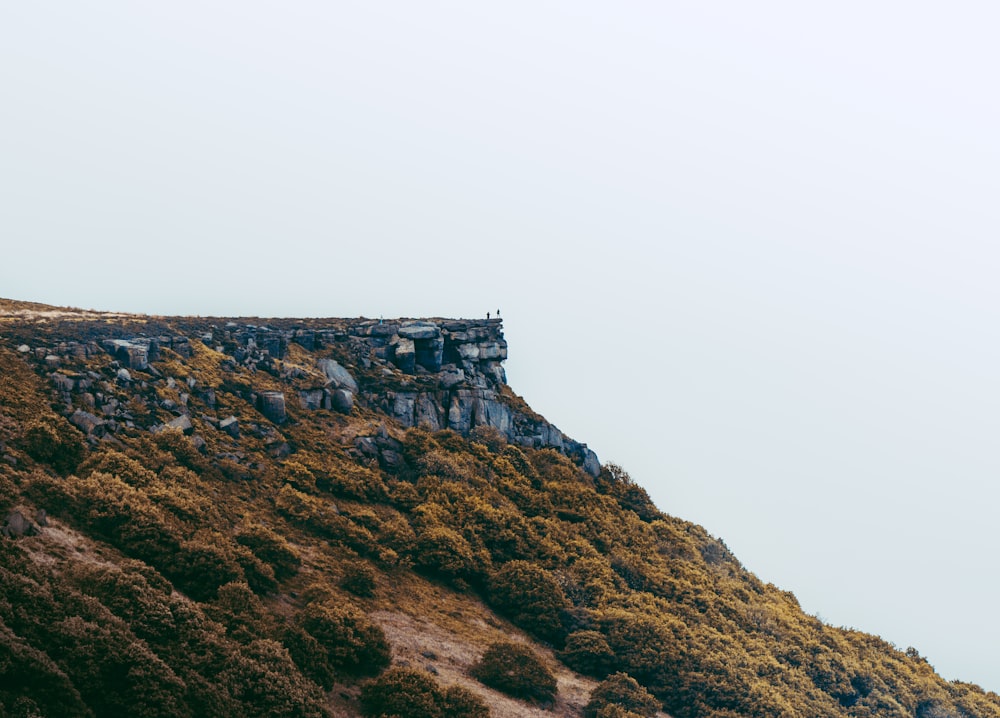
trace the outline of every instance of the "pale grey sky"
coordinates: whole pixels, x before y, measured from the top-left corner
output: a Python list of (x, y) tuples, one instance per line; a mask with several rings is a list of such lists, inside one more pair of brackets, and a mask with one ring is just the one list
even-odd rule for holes
[(510, 347), (508, 375), (513, 388), (563, 430), (629, 470), (665, 511), (704, 524), (762, 578), (795, 592), (806, 610), (920, 650), (941, 673), (999, 690), (995, 508), (998, 496), (1000, 189), (998, 6), (985, 2), (667, 2), (347, 3), (59, 1), (0, 5), (0, 296), (105, 309), (166, 313), (365, 316), (477, 316), (501, 306)]

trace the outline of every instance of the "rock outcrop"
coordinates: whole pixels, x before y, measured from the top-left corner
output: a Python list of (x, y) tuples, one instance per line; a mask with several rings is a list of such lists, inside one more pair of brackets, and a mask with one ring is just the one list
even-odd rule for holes
[[(201, 386), (193, 376), (167, 376), (164, 361), (191, 359), (196, 342), (217, 353), (218, 369), (224, 373), (269, 377), (263, 387), (245, 386), (238, 381), (230, 388), (257, 410), (261, 420), (279, 426), (294, 418), (289, 411), (330, 411), (348, 415), (359, 409), (380, 412), (406, 427), (420, 427), (433, 431), (449, 429), (466, 436), (479, 426), (493, 427), (514, 444), (553, 448), (569, 456), (593, 476), (601, 469), (595, 453), (534, 413), (507, 388), (503, 363), (508, 354), (500, 320), (379, 320), (359, 319), (298, 322), (277, 320), (264, 326), (233, 321), (186, 327), (181, 319), (170, 324), (176, 333), (147, 336), (94, 337), (89, 341), (67, 340), (48, 347), (16, 346), (18, 351), (39, 361), (51, 380), (54, 392), (67, 408), (66, 416), (94, 442), (110, 437), (120, 428), (177, 429), (191, 435), (206, 424), (237, 439), (242, 433), (237, 417), (215, 414), (218, 386)], [(192, 399), (202, 411), (201, 418), (192, 414)], [(87, 371), (72, 371), (86, 361)]]

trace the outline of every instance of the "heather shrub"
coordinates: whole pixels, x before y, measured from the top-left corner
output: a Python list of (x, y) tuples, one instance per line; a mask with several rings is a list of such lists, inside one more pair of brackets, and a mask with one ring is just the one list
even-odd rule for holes
[(605, 677), (614, 667), (616, 658), (605, 637), (601, 633), (591, 630), (583, 630), (572, 633), (567, 637), (564, 648), (558, 654), (563, 663), (574, 670), (585, 675), (601, 678)]
[(562, 614), (570, 605), (559, 585), (549, 572), (533, 563), (518, 560), (505, 563), (490, 579), (488, 589), (488, 602), (517, 625), (545, 640), (558, 642), (563, 636)]
[(343, 568), (343, 574), (339, 584), (342, 588), (359, 597), (368, 598), (374, 596), (376, 587), (375, 572), (371, 567), (364, 563), (355, 561), (346, 563)]
[(507, 642), (493, 643), (485, 652), (481, 659), (470, 669), (470, 674), (485, 685), (516, 698), (546, 706), (554, 700), (557, 690), (556, 678), (539, 657), (528, 647), (521, 644)]
[(615, 706), (631, 714), (652, 718), (661, 707), (660, 702), (634, 679), (626, 674), (619, 672), (613, 674), (600, 683), (593, 691), (583, 714), (584, 718), (602, 718), (607, 715), (618, 715), (606, 709)]
[(300, 615), (299, 626), (318, 643), (322, 653), (321, 657), (332, 670), (354, 675), (374, 675), (390, 664), (390, 650), (388, 642), (381, 628), (372, 622), (364, 615), (351, 609), (324, 603), (315, 603), (308, 606)]
[(236, 537), (237, 543), (248, 548), (255, 556), (272, 568), (276, 579), (280, 581), (289, 578), (297, 573), (301, 564), (301, 560), (293, 547), (280, 535), (261, 525), (249, 525), (241, 529)]
[(59, 416), (48, 416), (34, 421), (27, 426), (21, 439), (21, 446), (30, 457), (40, 463), (47, 464), (63, 475), (73, 472), (83, 459), (85, 448), (82, 434), (64, 418)]
[(364, 686), (361, 693), (362, 715), (368, 718), (387, 718), (391, 716), (405, 716), (409, 718), (442, 718), (442, 695), (435, 681), (428, 674), (410, 669), (396, 667), (385, 671), (380, 677)]

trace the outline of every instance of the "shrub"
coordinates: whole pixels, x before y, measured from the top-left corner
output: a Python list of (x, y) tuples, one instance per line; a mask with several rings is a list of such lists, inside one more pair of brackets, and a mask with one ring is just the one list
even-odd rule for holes
[(444, 692), (442, 718), (489, 718), (491, 712), (480, 697), (467, 689), (457, 685), (448, 687)]
[(469, 433), (468, 437), (471, 442), (479, 443), (485, 445), (492, 453), (501, 453), (507, 445), (507, 439), (505, 435), (495, 427), (487, 425), (481, 425), (472, 429)]
[(562, 614), (570, 605), (559, 585), (548, 571), (530, 562), (517, 560), (508, 562), (493, 575), (489, 582), (489, 603), (519, 626), (545, 640), (558, 641), (563, 637)]
[(413, 559), (417, 567), (434, 576), (450, 579), (469, 579), (477, 575), (479, 566), (472, 549), (467, 540), (457, 532), (444, 526), (431, 526), (420, 533), (417, 539)]
[(388, 642), (381, 628), (372, 622), (364, 615), (348, 608), (336, 607), (329, 604), (312, 604), (305, 609), (300, 617), (300, 625), (323, 649), (323, 658), (333, 670), (356, 675), (373, 675), (388, 666), (390, 661), (390, 650)]
[(584, 718), (599, 718), (604, 715), (616, 715), (605, 710), (607, 707), (616, 706), (629, 713), (652, 718), (661, 707), (660, 703), (644, 688), (633, 678), (624, 673), (619, 672), (610, 676), (600, 683), (593, 691), (583, 714)]
[(347, 562), (344, 567), (344, 571), (340, 583), (340, 587), (357, 596), (367, 598), (374, 596), (376, 585), (374, 569), (362, 562)]
[(557, 691), (557, 683), (555, 677), (538, 656), (525, 645), (507, 642), (493, 643), (485, 652), (481, 659), (470, 670), (470, 674), (484, 684), (513, 697), (543, 705), (549, 704), (553, 701)]
[(489, 718), (489, 711), (482, 699), (470, 691), (460, 686), (452, 686), (444, 690), (428, 674), (407, 668), (395, 667), (388, 670), (379, 677), (362, 688), (361, 697), (362, 715), (368, 718), (382, 718), (390, 716), (399, 716), (407, 718)]
[(236, 541), (247, 548), (262, 561), (272, 567), (276, 580), (284, 580), (295, 575), (298, 571), (301, 564), (301, 560), (296, 552), (282, 536), (261, 525), (253, 525), (242, 528), (236, 537)]
[(74, 471), (84, 457), (85, 447), (81, 434), (64, 417), (55, 416), (39, 419), (29, 424), (22, 437), (21, 444), (25, 452), (37, 462), (49, 465), (59, 473), (65, 475)]
[(114, 475), (132, 486), (147, 486), (156, 482), (156, 474), (145, 467), (137, 461), (117, 451), (108, 451), (93, 454), (78, 467), (77, 471), (82, 477), (94, 472), (99, 472)]
[(566, 639), (565, 647), (559, 653), (559, 657), (567, 666), (580, 673), (599, 678), (605, 677), (614, 667), (616, 658), (605, 637), (600, 632), (589, 630), (573, 632)]
[(362, 715), (371, 718), (381, 718), (389, 716), (404, 716), (408, 718), (441, 718), (443, 697), (435, 681), (427, 674), (410, 669), (396, 667), (388, 670), (377, 679), (364, 686), (361, 693)]

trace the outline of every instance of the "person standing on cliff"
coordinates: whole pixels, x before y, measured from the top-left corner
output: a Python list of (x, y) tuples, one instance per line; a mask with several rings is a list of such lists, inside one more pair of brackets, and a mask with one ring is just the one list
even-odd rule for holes
[(490, 312), (487, 312), (487, 320), (491, 319), (490, 318)]
[(496, 317), (499, 318), (500, 318), (500, 311), (499, 307), (496, 311)]

